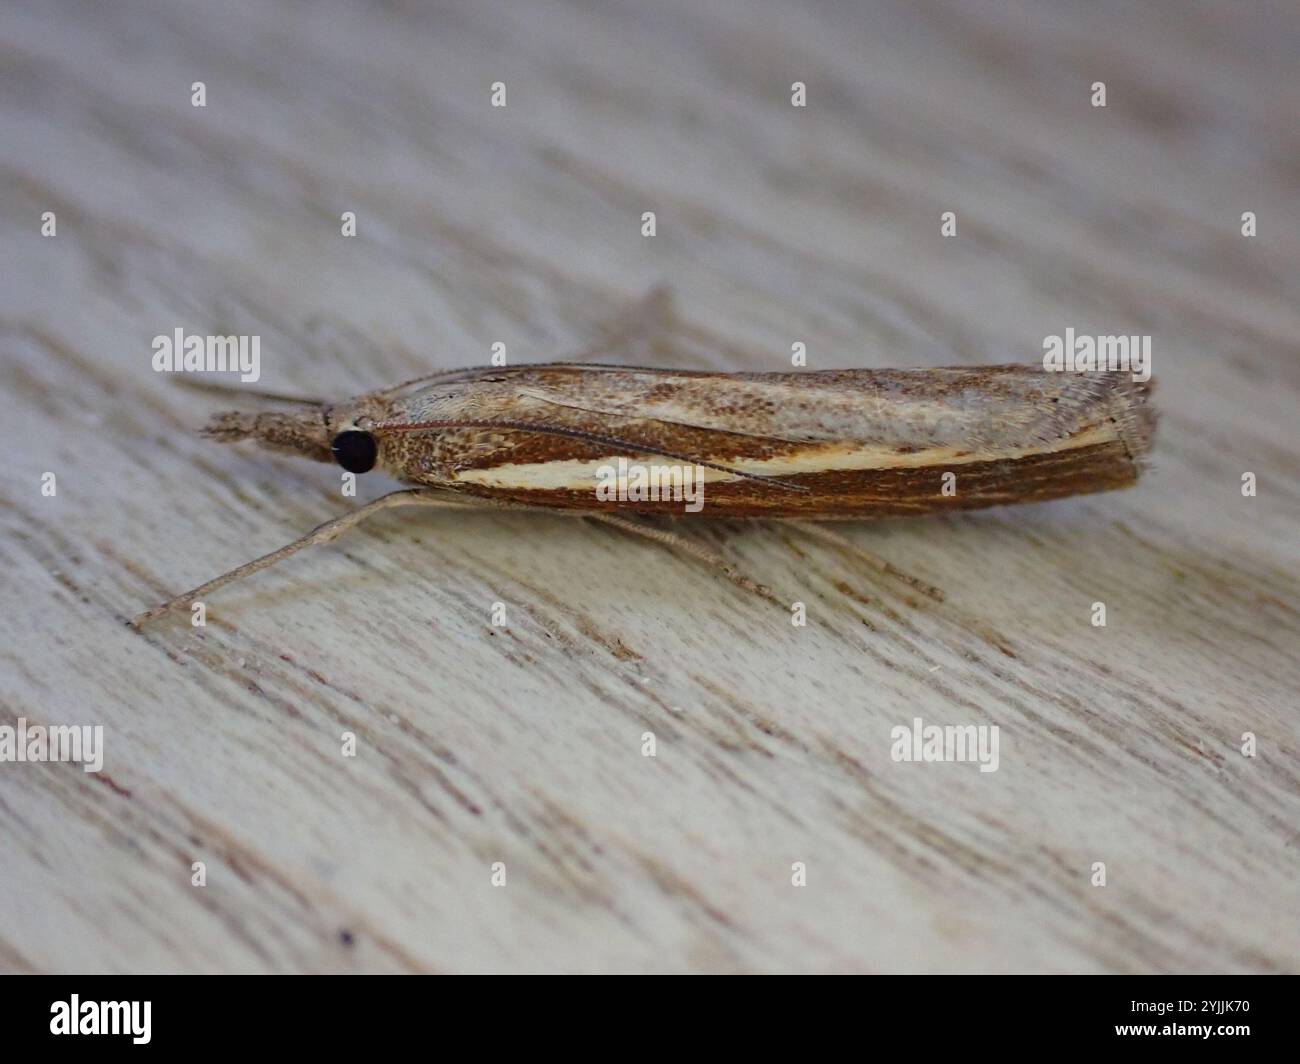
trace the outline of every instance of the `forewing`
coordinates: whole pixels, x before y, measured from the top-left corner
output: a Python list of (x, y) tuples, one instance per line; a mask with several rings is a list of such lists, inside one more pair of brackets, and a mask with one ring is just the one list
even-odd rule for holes
[[(403, 417), (443, 433), (443, 452), (462, 486), (557, 505), (590, 505), (597, 468), (620, 456), (632, 459), (663, 457), (701, 463), (714, 515), (742, 514), (851, 516), (956, 509), (1123, 486), (1133, 481), (1153, 427), (1144, 387), (1125, 378), (1048, 373), (1034, 367), (1011, 366), (917, 370), (851, 370), (777, 374), (724, 374), (557, 364), (491, 371), (421, 389), (406, 401)], [(958, 476), (958, 491), (944, 491), (944, 471)]]

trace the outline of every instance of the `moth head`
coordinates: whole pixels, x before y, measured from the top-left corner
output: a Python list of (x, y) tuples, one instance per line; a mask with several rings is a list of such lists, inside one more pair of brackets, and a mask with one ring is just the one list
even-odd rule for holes
[(362, 474), (370, 471), (380, 464), (381, 452), (379, 436), (371, 429), (392, 413), (392, 403), (381, 394), (370, 394), (326, 409), (325, 420), (330, 460), (348, 472)]
[[(202, 434), (225, 443), (251, 439), (267, 449), (334, 464), (351, 473), (362, 474), (382, 464), (382, 450), (377, 427), (396, 412), (397, 406), (386, 392), (369, 393), (336, 403), (259, 391), (259, 397), (281, 403), (293, 404), (297, 408), (291, 412), (278, 410), (261, 412), (227, 411), (212, 415)], [(205, 390), (228, 390), (204, 384)]]
[(337, 406), (319, 404), (299, 412), (247, 412), (231, 411), (214, 414), (203, 431), (206, 436), (227, 443), (250, 438), (269, 450), (299, 455), (317, 461), (333, 463), (354, 474), (367, 473), (376, 466), (379, 456), (378, 439), (367, 428), (384, 412), (372, 410), (368, 405), (341, 404)]

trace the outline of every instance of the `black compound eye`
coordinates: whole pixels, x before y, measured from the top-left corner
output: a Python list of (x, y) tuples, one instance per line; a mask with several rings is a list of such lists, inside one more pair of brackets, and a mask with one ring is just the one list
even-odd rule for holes
[(374, 438), (370, 433), (357, 430), (349, 430), (340, 433), (334, 437), (331, 443), (331, 450), (338, 464), (344, 469), (355, 474), (361, 474), (369, 471), (375, 466), (377, 457), (377, 446)]

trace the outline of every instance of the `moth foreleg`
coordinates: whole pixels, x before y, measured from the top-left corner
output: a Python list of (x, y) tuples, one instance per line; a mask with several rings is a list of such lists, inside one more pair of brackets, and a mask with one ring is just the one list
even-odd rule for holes
[(266, 568), (309, 546), (331, 542), (365, 518), (387, 508), (406, 505), (438, 506), (465, 509), (466, 505), (435, 491), (424, 489), (410, 489), (392, 492), (339, 517), (323, 523), (304, 536), (278, 549), (219, 576), (189, 591), (134, 617), (129, 623), (137, 629), (173, 609), (187, 606), (221, 587)]
[(655, 541), (688, 554), (710, 566), (720, 570), (733, 583), (774, 603), (781, 604), (769, 588), (755, 581), (736, 570), (723, 557), (672, 531), (643, 524), (624, 518), (605, 513), (588, 513), (585, 516)]

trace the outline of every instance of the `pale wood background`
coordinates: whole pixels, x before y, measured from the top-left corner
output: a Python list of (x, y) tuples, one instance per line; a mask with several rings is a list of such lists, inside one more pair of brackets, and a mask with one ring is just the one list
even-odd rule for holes
[[(1300, 18), (1293, 4), (664, 2), (649, 4), (5, 4), (0, 45), (0, 233), (3, 237), (0, 690), (3, 720), (104, 724), (108, 759), (99, 777), (69, 765), (0, 764), (0, 966), (7, 970), (180, 971), (1296, 971), (1300, 940), (1300, 723), (1297, 718), (1300, 323)], [(1133, 492), (968, 517), (846, 525), (845, 535), (947, 592), (939, 606), (802, 532), (764, 523), (687, 529), (810, 611), (807, 628), (686, 559), (605, 528), (561, 518), (389, 512), (346, 539), (213, 597), (205, 631), (177, 619), (139, 636), (124, 618), (342, 512), (336, 469), (206, 442), (190, 431), (222, 404), (150, 371), (151, 337), (173, 330), (261, 334), (264, 387), (343, 396), (433, 368), (485, 361), (495, 339), (519, 362), (562, 357), (657, 282), (675, 288), (679, 321), (650, 352), (663, 365), (781, 370), (801, 339), (815, 368), (1028, 361), (1061, 329), (1153, 334), (1162, 422), (1154, 472)], [(1001, 726), (1001, 769), (892, 763), (888, 730), (914, 718)], [(487, 106), (494, 80), (508, 83), (508, 108)], [(958, 237), (939, 237), (941, 211), (958, 213)], [(640, 237), (641, 211), (658, 212), (659, 236)], [(789, 106), (792, 81), (808, 83), (808, 108)], [(342, 211), (359, 213), (357, 238), (339, 235)], [(58, 237), (39, 236), (42, 211), (57, 211)], [(207, 109), (190, 106), (192, 81), (207, 82)], [(1258, 212), (1258, 236), (1240, 235), (1242, 210)], [(340, 757), (342, 732), (359, 736), (359, 756)], [(193, 860), (207, 862), (208, 886), (189, 885)], [(1108, 107), (1089, 106), (1095, 80), (1108, 83)], [(1241, 497), (1242, 472), (1258, 474), (1258, 498)], [(1244, 731), (1258, 735), (1257, 759), (1238, 752)], [(1088, 623), (1095, 600), (1107, 603), (1108, 627)], [(57, 498), (39, 494), (45, 470), (57, 472)], [(1106, 862), (1108, 886), (1090, 885), (1092, 862)], [(363, 499), (393, 486), (366, 477)]]

